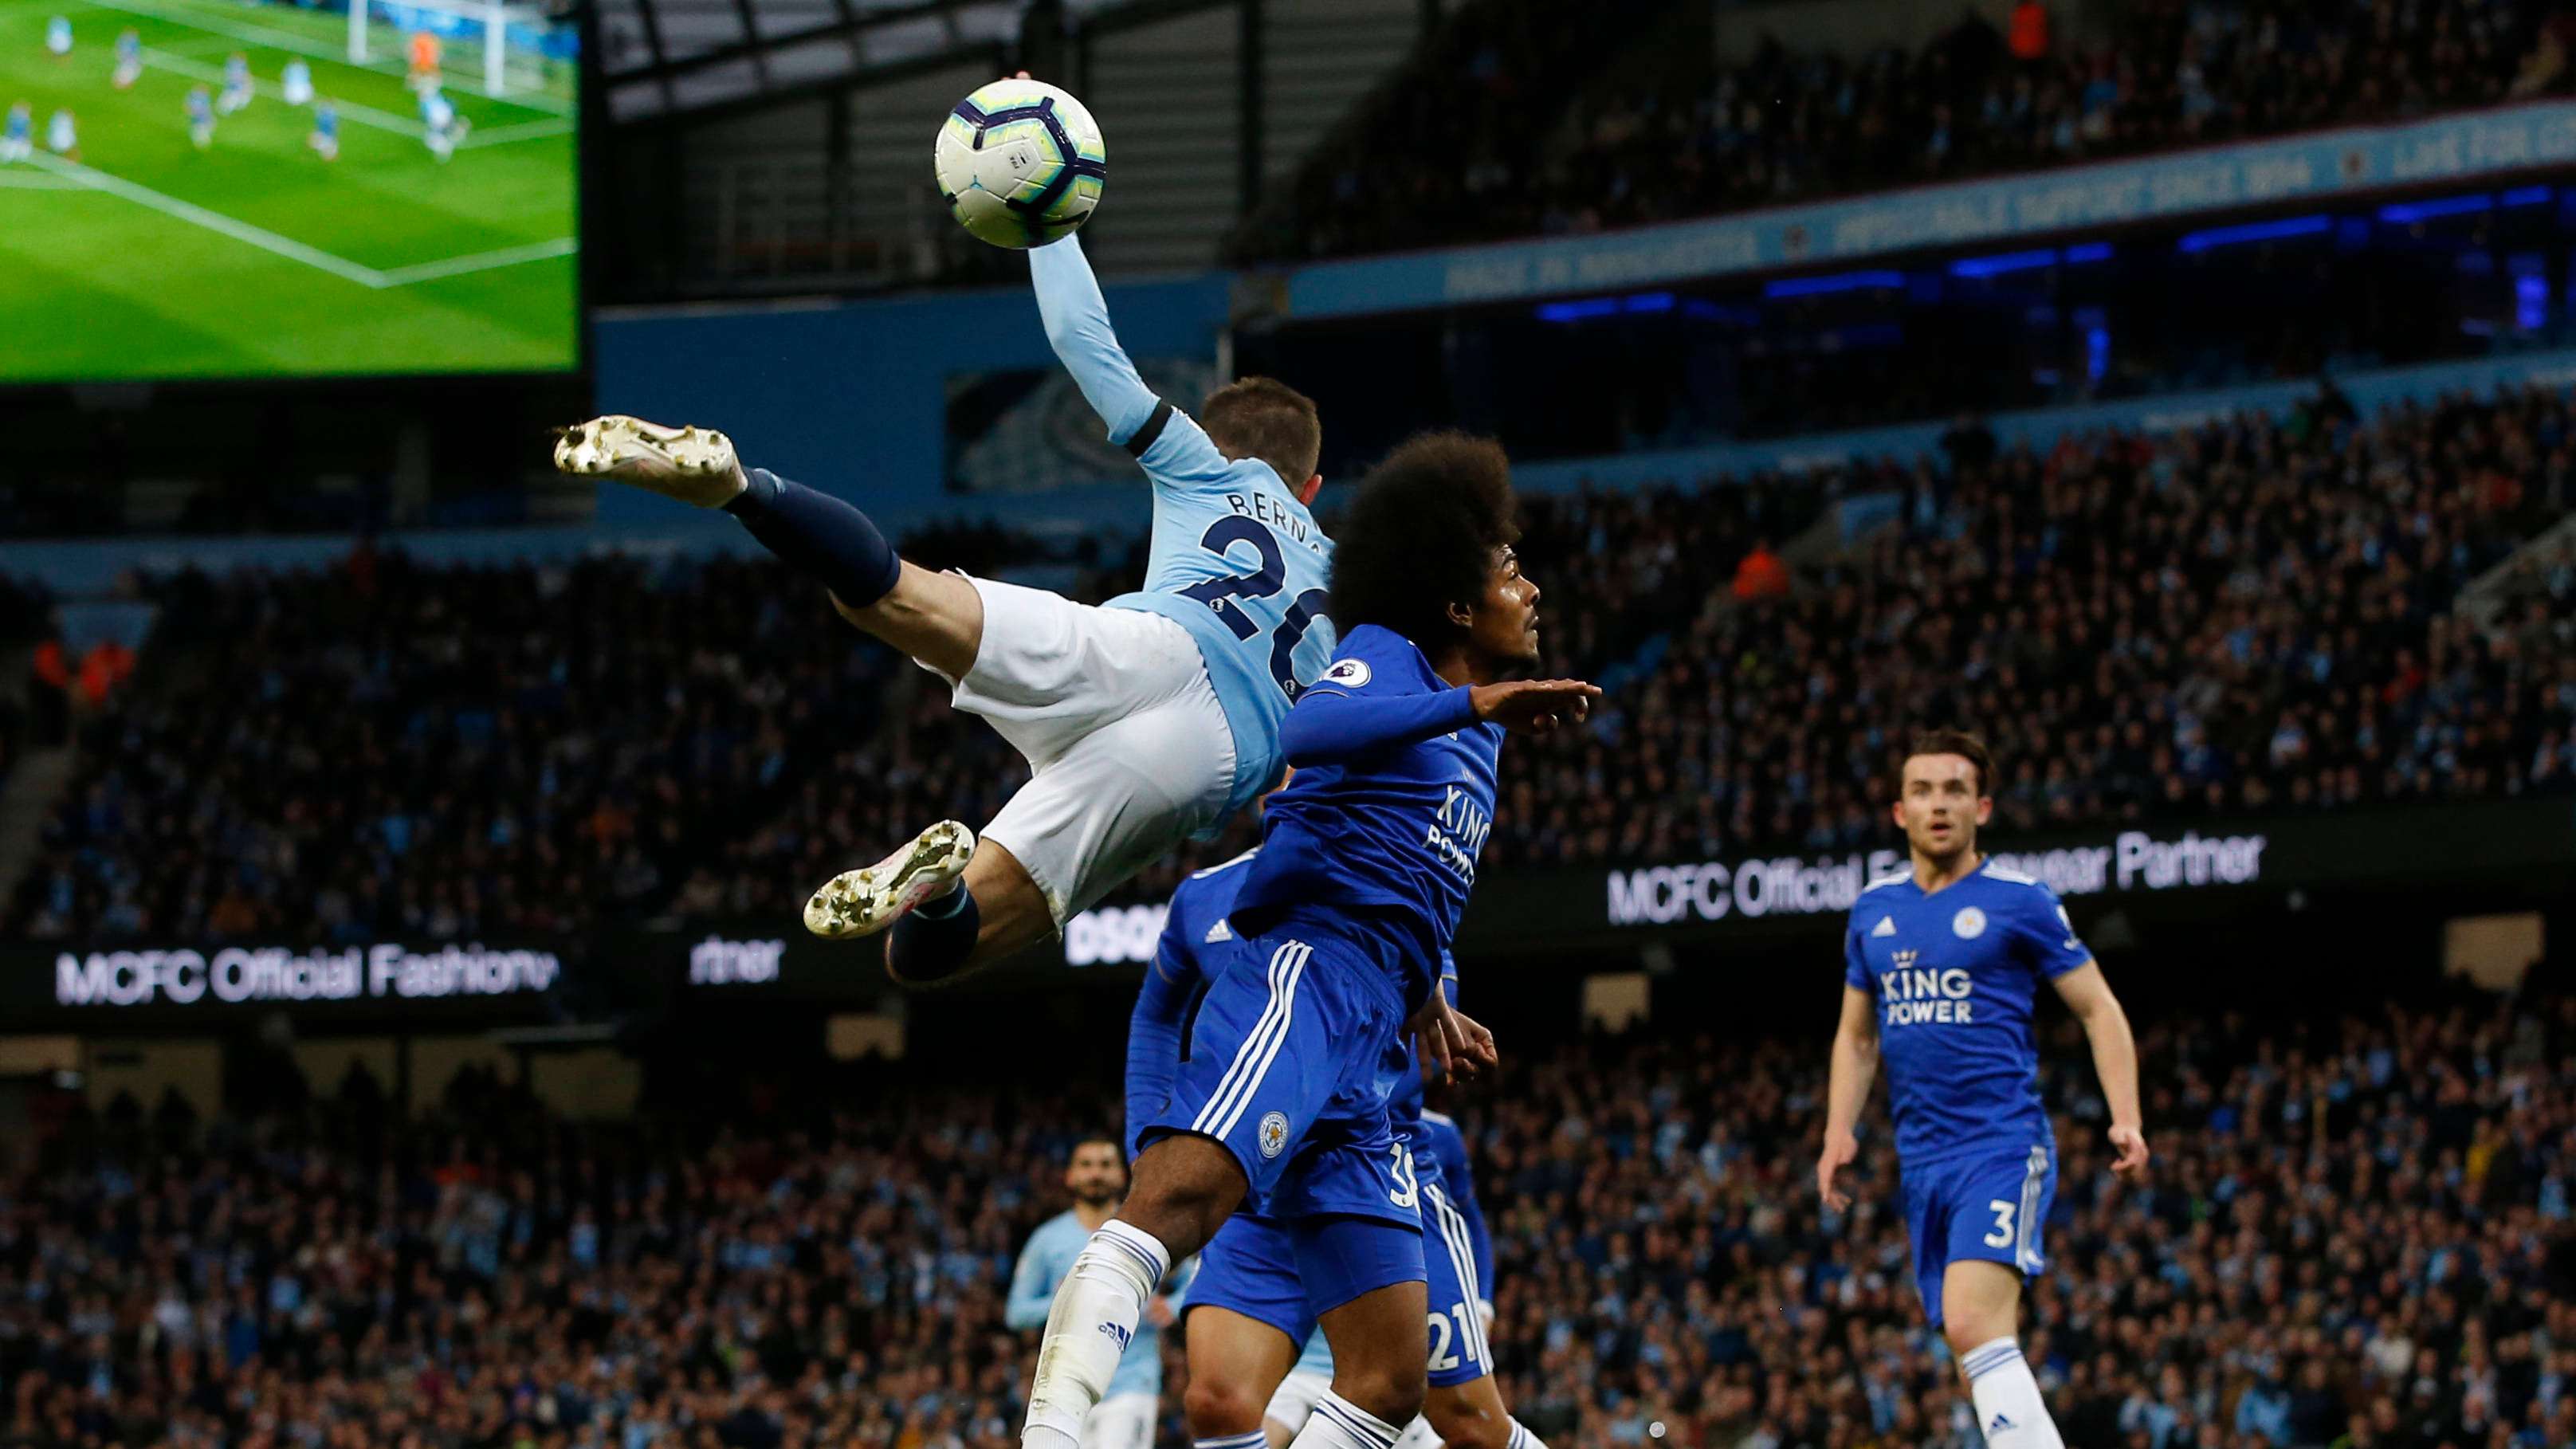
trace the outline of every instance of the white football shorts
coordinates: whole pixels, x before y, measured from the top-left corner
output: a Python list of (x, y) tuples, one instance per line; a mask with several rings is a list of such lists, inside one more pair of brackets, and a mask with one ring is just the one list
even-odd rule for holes
[(953, 707), (986, 719), (1028, 762), (1033, 776), (982, 829), (1022, 864), (1046, 898), (1056, 929), (1223, 814), (1236, 770), (1235, 742), (1195, 639), (1180, 625), (1157, 614), (1079, 604), (1048, 591), (968, 576), (985, 604), (983, 635), (975, 663), (963, 681), (951, 680)]

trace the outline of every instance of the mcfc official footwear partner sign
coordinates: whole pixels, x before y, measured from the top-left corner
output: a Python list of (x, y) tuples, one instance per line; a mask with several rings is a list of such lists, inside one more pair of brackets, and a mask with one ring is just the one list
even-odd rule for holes
[[(1607, 878), (1607, 912), (1611, 925), (1664, 925), (1690, 917), (1707, 921), (1848, 911), (1867, 882), (1906, 870), (1907, 856), (1891, 848), (1836, 857), (1790, 857), (1660, 865), (1610, 873)], [(2062, 898), (2113, 892), (2259, 883), (2268, 839), (2265, 834), (2203, 835), (2191, 830), (2162, 834), (2134, 830), (2121, 832), (2109, 843), (2024, 852), (1998, 851), (1988, 857), (1996, 866), (2037, 879)]]
[(556, 984), (562, 969), (553, 952), (520, 949), (486, 950), (480, 943), (416, 951), (395, 942), (301, 951), (284, 947), (225, 947), (207, 951), (185, 948), (58, 953), (55, 962), (55, 1004), (66, 1008), (365, 1001), (372, 999), (422, 1001), (541, 993)]

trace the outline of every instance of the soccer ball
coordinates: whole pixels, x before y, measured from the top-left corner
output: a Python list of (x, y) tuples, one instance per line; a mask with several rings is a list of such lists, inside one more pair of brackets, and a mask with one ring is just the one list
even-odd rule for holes
[(1082, 104), (1063, 90), (1040, 82), (1010, 79), (986, 84), (957, 105), (943, 123), (935, 146), (934, 169), (941, 192), (961, 226), (979, 239), (1001, 247), (1024, 249), (1056, 240), (1078, 229), (1097, 207), (1105, 181), (1105, 147), (1099, 128)]

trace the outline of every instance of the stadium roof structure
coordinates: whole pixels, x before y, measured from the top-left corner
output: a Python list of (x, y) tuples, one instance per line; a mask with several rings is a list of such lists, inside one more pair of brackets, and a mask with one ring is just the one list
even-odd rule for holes
[[(624, 119), (696, 110), (1008, 42), (1019, 35), (1027, 6), (1020, 0), (599, 0), (598, 11), (603, 75), (610, 88), (612, 116)], [(1117, 7), (1121, 0), (1065, 0), (1056, 8), (1073, 17)]]

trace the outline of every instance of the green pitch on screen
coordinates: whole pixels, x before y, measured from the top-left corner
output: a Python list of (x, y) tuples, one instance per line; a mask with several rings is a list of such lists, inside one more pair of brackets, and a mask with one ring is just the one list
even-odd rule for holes
[[(243, 0), (0, 0), (0, 114), (22, 99), (33, 107), (35, 158), (0, 166), (0, 381), (555, 370), (577, 362), (576, 168), (572, 67), (557, 63), (544, 86), (488, 99), (474, 48), (450, 42), (443, 61), (447, 96), (471, 128), (444, 165), (423, 145), (417, 99), (406, 86), (400, 39), (380, 29), (367, 66), (346, 61), (346, 15)], [(247, 55), (258, 97), (218, 123), (212, 147), (200, 152), (190, 140), (185, 96), (197, 84), (219, 95), (227, 55)], [(339, 108), (339, 157), (328, 162), (308, 146), (313, 111), (283, 103), (278, 79), (290, 58), (309, 64), (316, 93)], [(145, 68), (130, 90), (113, 89), (114, 41), (128, 27), (139, 32)], [(46, 150), (48, 119), (65, 107), (76, 117), (77, 162)], [(44, 32), (53, 15), (69, 17), (76, 42), (68, 60), (49, 55)]]

